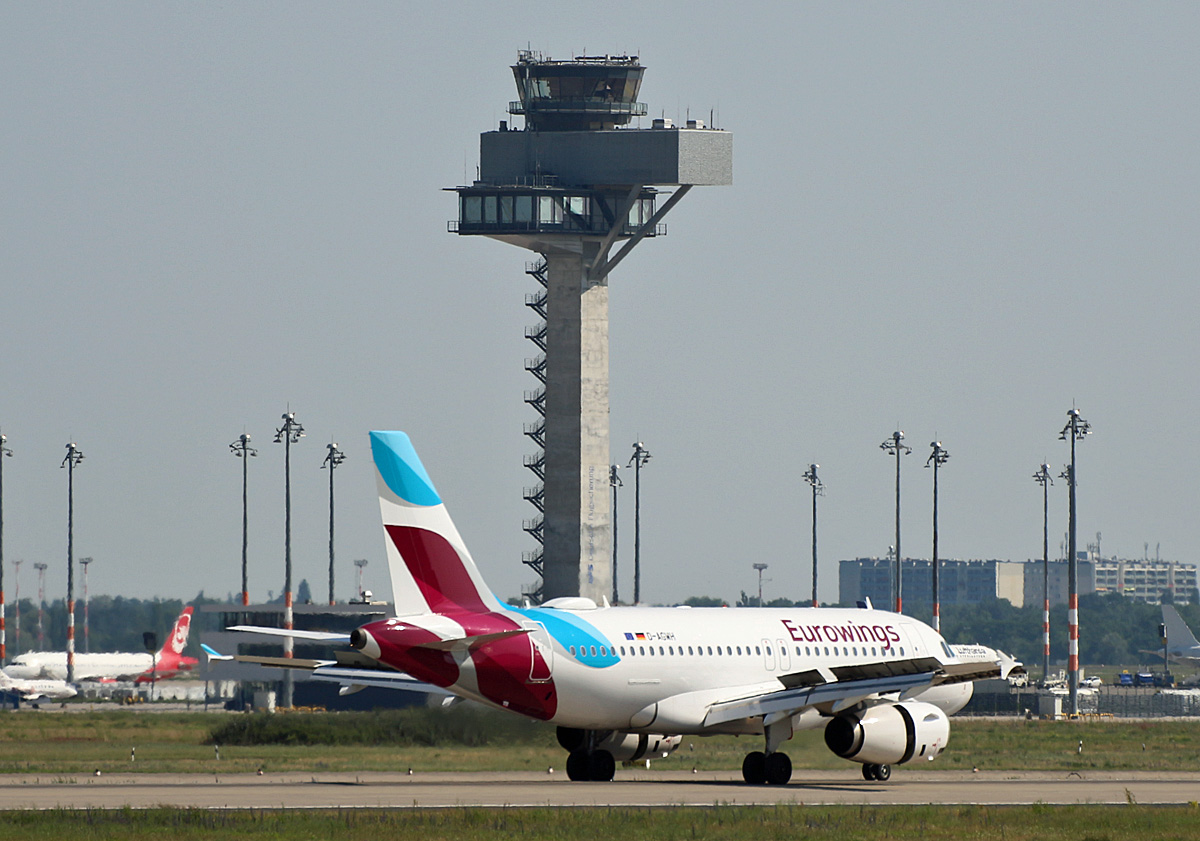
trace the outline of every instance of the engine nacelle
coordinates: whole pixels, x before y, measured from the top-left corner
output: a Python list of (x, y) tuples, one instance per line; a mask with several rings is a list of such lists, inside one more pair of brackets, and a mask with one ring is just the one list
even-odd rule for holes
[[(595, 744), (596, 750), (608, 751), (616, 762), (632, 761), (666, 755), (674, 751), (681, 744), (682, 736), (676, 736), (649, 734), (639, 734), (614, 731)], [(558, 742), (565, 749), (571, 752), (584, 749), (587, 739), (587, 732), (581, 729), (559, 727), (557, 734)]]
[(932, 759), (943, 751), (948, 741), (950, 723), (945, 713), (938, 707), (927, 703), (910, 701), (876, 705), (854, 715), (834, 717), (825, 728), (825, 740), (828, 747), (840, 757), (865, 764), (902, 764), (916, 758)]

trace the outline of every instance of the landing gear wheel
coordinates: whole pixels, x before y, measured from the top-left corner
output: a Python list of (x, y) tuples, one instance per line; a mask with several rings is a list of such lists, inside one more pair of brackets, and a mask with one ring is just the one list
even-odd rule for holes
[(615, 773), (615, 760), (612, 754), (606, 750), (599, 750), (588, 756), (589, 772), (589, 777), (592, 781), (607, 782), (613, 780)]
[(566, 765), (568, 778), (572, 781), (585, 781), (591, 779), (590, 770), (590, 757), (585, 751), (579, 750), (571, 752), (568, 756)]
[(874, 777), (877, 781), (884, 782), (889, 780), (891, 773), (890, 765), (886, 764), (875, 765)]
[(786, 785), (790, 780), (792, 773), (792, 764), (789, 756), (785, 753), (777, 752), (765, 756), (765, 767), (766, 783), (773, 785)]
[(742, 771), (745, 782), (756, 785), (763, 784), (767, 781), (766, 755), (758, 750), (747, 754), (743, 762)]
[(871, 763), (866, 763), (861, 766), (861, 772), (865, 781), (873, 781), (876, 779), (875, 772), (876, 765)]

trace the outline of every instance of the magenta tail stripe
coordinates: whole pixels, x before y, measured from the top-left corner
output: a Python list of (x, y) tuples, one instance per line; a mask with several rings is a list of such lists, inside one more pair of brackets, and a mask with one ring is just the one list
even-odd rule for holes
[(431, 611), (438, 613), (466, 612), (485, 613), (488, 609), (455, 548), (441, 535), (427, 530), (408, 526), (385, 525), (387, 532), (418, 586)]

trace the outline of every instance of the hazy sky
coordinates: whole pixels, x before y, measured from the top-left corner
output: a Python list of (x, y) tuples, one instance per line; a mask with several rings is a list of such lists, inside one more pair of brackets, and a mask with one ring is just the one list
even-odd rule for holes
[[(893, 541), (893, 463), (878, 446), (899, 424), (915, 451), (903, 461), (905, 556), (931, 554), (931, 471), (922, 469), (936, 434), (952, 456), (939, 476), (942, 557), (1024, 559), (1041, 555), (1041, 492), (1030, 476), (1045, 458), (1058, 474), (1070, 453), (1057, 436), (1074, 401), (1095, 432), (1080, 445), (1080, 547), (1103, 531), (1103, 553), (1196, 561), (1200, 460), (1196, 267), (1200, 264), (1200, 6), (1188, 3), (450, 3), (4, 3), (0, 4), (0, 426), (16, 455), (3, 464), (5, 586), (13, 597), (12, 560), (22, 559), (21, 595), (35, 594), (34, 561), (48, 561), (47, 597), (66, 593), (67, 474), (57, 468), (71, 439), (87, 456), (75, 478), (76, 557), (92, 555), (91, 592), (144, 596), (224, 595), (240, 589), (241, 465), (227, 445), (245, 430), (260, 453), (250, 464), (251, 592), (258, 600), (283, 582), (283, 448), (270, 440), (289, 404), (309, 433), (293, 450), (294, 574), (325, 594), (328, 502), (325, 444), (336, 439), (349, 457), (337, 473), (338, 597), (352, 594), (354, 558), (368, 558), (367, 586), (387, 590), (367, 430), (408, 430), (490, 584), (503, 598), (534, 580), (523, 566), (527, 438), (527, 308), (529, 251), (445, 231), (457, 208), (449, 188), (473, 180), (480, 132), (496, 128), (516, 94), (509, 66), (526, 46), (559, 59), (582, 53), (637, 53), (647, 68), (641, 96), (652, 116), (703, 117), (734, 133), (734, 187), (696, 188), (667, 218), (669, 236), (642, 243), (611, 278), (612, 460), (624, 464), (640, 438), (654, 456), (642, 475), (644, 597), (653, 602), (754, 590), (753, 562), (768, 562), (767, 598), (809, 593), (810, 495), (800, 475), (815, 460), (829, 490), (820, 503), (821, 598), (835, 600), (837, 559), (883, 555)], [(622, 591), (632, 592), (632, 482), (620, 497)], [(1067, 526), (1066, 483), (1051, 491), (1052, 552)]]

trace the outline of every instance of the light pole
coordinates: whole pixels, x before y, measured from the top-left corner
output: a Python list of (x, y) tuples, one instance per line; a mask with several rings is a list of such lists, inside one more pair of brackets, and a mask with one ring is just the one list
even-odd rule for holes
[(618, 555), (618, 508), (617, 504), (618, 488), (622, 487), (623, 483), (618, 474), (619, 466), (614, 464), (610, 468), (610, 484), (612, 491), (612, 518), (613, 522), (612, 547), (613, 604), (619, 604)]
[(352, 562), (357, 568), (358, 590), (358, 597), (360, 601), (365, 601), (363, 585), (363, 579), (364, 569), (368, 564), (368, 559), (357, 559)]
[(763, 607), (763, 573), (768, 568), (768, 564), (759, 562), (761, 563), (753, 563), (752, 568), (756, 570), (758, 575), (758, 607)]
[(45, 573), (49, 565), (43, 562), (35, 562), (34, 567), (38, 574), (38, 596), (39, 600), (37, 633), (38, 643), (38, 650), (45, 651), (44, 632), (44, 591)]
[(890, 438), (881, 443), (880, 447), (890, 456), (895, 456), (896, 462), (895, 497), (895, 564), (893, 576), (894, 602), (894, 609), (896, 613), (902, 613), (901, 543), (900, 466), (901, 456), (911, 453), (911, 449), (901, 443), (904, 437), (903, 431), (896, 430)]
[(634, 452), (628, 464), (635, 466), (635, 552), (634, 561), (635, 565), (634, 588), (634, 604), (640, 604), (640, 469), (650, 460), (651, 455), (640, 441), (633, 444)]
[(242, 556), (241, 576), (242, 590), (242, 605), (247, 607), (249, 603), (248, 592), (248, 565), (247, 561), (248, 539), (248, 463), (249, 457), (257, 457), (257, 450), (249, 446), (251, 439), (248, 434), (242, 433), (237, 440), (229, 445), (230, 450), (236, 456), (242, 459), (243, 469), (243, 479)]
[[(291, 535), (290, 453), (290, 446), (305, 435), (302, 425), (295, 420), (295, 413), (288, 411), (282, 415), (283, 424), (276, 432), (274, 443), (284, 443), (285, 449), (285, 571), (284, 594), (284, 627), (288, 632), (293, 629)], [(285, 669), (283, 706), (290, 709), (293, 705), (294, 680), (291, 669)], [(284, 636), (284, 659), (292, 659), (294, 652), (294, 639), (290, 636)]]
[(1078, 690), (1079, 678), (1078, 645), (1079, 637), (1076, 534), (1077, 530), (1076, 497), (1077, 474), (1076, 465), (1076, 443), (1090, 432), (1090, 424), (1082, 419), (1077, 409), (1073, 408), (1068, 412), (1068, 422), (1060, 432), (1060, 440), (1070, 440), (1071, 460), (1068, 471), (1069, 510), (1068, 573), (1069, 598), (1068, 607), (1068, 679), (1070, 715), (1078, 715)]
[(4, 565), (3, 559), (3, 457), (12, 457), (13, 451), (5, 446), (7, 439), (5, 435), (0, 434), (0, 667), (7, 663), (7, 655), (5, 617), (5, 600), (3, 578)]
[(1050, 467), (1049, 463), (1043, 463), (1032, 477), (1043, 488), (1043, 590), (1044, 594), (1043, 617), (1043, 685), (1048, 681), (1050, 666), (1050, 606), (1048, 582), (1048, 487), (1054, 483), (1050, 473)]
[(335, 556), (334, 543), (334, 471), (345, 459), (345, 455), (338, 447), (336, 441), (327, 445), (328, 453), (322, 465), (322, 469), (328, 468), (329, 474), (329, 605), (335, 605), (334, 586), (334, 560)]
[(75, 641), (74, 637), (75, 623), (74, 595), (73, 524), (73, 470), (85, 458), (74, 442), (66, 444), (67, 453), (60, 465), (60, 469), (65, 466), (68, 471), (68, 536), (67, 559), (68, 568), (67, 605), (67, 668), (66, 679), (69, 684), (74, 682)]
[(16, 655), (21, 653), (20, 601), (19, 592), (19, 585), (20, 581), (19, 574), (20, 566), (24, 563), (24, 559), (19, 559), (12, 562), (14, 569), (14, 647)]
[(932, 563), (931, 569), (932, 585), (932, 624), (934, 630), (940, 632), (940, 601), (939, 578), (938, 533), (938, 468), (949, 460), (949, 455), (938, 440), (931, 443), (932, 451), (926, 462), (925, 468), (933, 467), (933, 512)]
[(83, 569), (83, 600), (84, 622), (85, 653), (90, 653), (89, 610), (89, 600), (88, 571), (90, 564), (95, 560), (91, 557), (85, 557), (80, 559), (80, 563)]
[(824, 494), (824, 487), (817, 473), (819, 465), (814, 463), (809, 465), (809, 469), (802, 476), (812, 489), (812, 607), (819, 607), (817, 591), (818, 571), (817, 536), (817, 497)]

